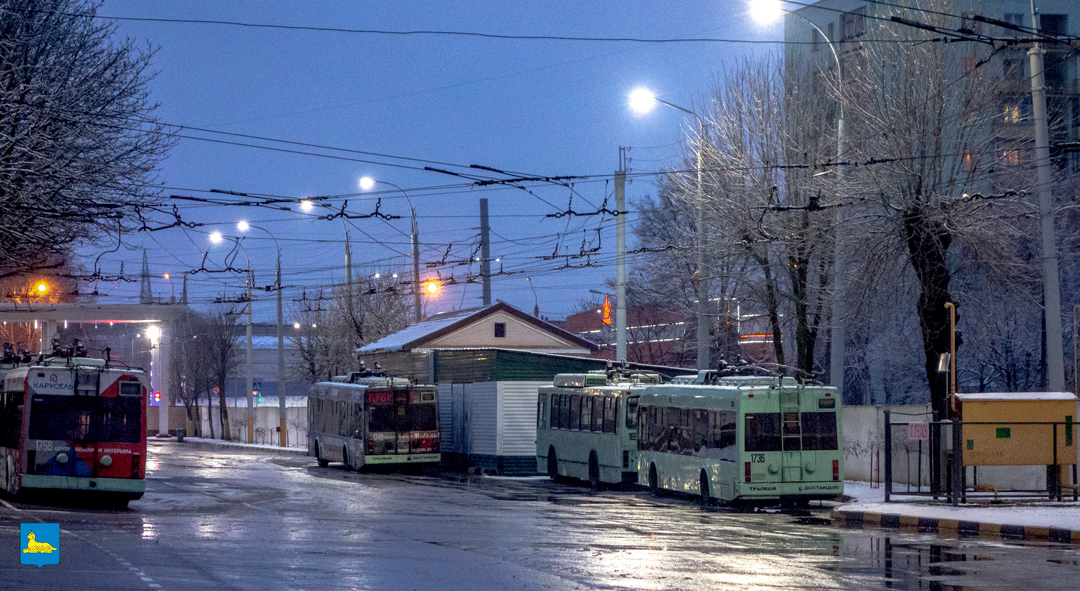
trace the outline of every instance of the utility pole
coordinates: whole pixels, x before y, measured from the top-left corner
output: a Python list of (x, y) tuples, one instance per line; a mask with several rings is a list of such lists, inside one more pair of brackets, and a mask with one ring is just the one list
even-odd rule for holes
[(353, 324), (355, 316), (354, 311), (352, 271), (351, 254), (348, 231), (342, 219), (343, 227), (345, 231), (345, 255), (346, 295), (346, 304), (348, 316), (350, 356), (351, 357), (355, 354), (356, 348), (355, 332), (353, 329)]
[(285, 386), (284, 338), (282, 300), (282, 291), (281, 256), (279, 248), (277, 253), (276, 278), (277, 338), (278, 360), (279, 443), (281, 447), (287, 447), (286, 393)]
[(710, 351), (711, 339), (710, 335), (711, 319), (709, 312), (709, 283), (706, 272), (705, 262), (704, 209), (705, 195), (703, 185), (703, 151), (708, 144), (707, 129), (699, 117), (700, 143), (697, 152), (697, 188), (696, 211), (697, 237), (696, 259), (697, 275), (696, 279), (697, 303), (697, 369), (702, 370), (710, 369)]
[(253, 389), (254, 383), (253, 358), (252, 308), (252, 289), (253, 277), (249, 258), (246, 293), (247, 304), (246, 317), (246, 337), (247, 341), (246, 352), (246, 389), (247, 411), (247, 443), (253, 443), (254, 427)]
[(485, 197), (480, 199), (481, 241), (481, 266), (482, 288), (482, 300), (484, 306), (489, 306), (491, 302), (490, 256), (490, 251), (488, 201)]
[[(1059, 275), (1054, 224), (1052, 179), (1050, 167), (1049, 144), (1043, 52), (1040, 42), (1035, 42), (1029, 50), (1035, 135), (1035, 153), (1037, 169), (1037, 187), (1041, 224), (1042, 267), (1044, 298), (1045, 335), (1048, 390), (1056, 392), (1064, 391), (1064, 362)], [(1030, 1), (1032, 24), (1036, 31), (1041, 30), (1033, 0)]]
[(619, 169), (615, 173), (615, 205), (618, 213), (616, 219), (616, 259), (617, 265), (616, 288), (616, 360), (621, 361), (627, 360), (627, 319), (626, 296), (626, 255), (625, 232), (625, 192), (626, 170), (626, 152), (629, 148), (619, 147)]
[[(420, 322), (422, 318), (421, 287), (420, 280), (419, 248), (416, 212), (410, 202), (411, 220), (411, 241), (413, 273), (414, 322)], [(407, 195), (402, 190), (401, 192), (408, 199)]]

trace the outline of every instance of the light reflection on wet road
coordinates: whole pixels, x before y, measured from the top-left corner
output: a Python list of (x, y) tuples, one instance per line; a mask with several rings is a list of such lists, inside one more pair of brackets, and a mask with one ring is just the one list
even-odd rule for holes
[[(685, 499), (656, 499), (642, 491), (607, 491), (599, 493), (546, 481), (346, 472), (339, 467), (319, 468), (308, 458), (154, 442), (150, 453), (159, 466), (148, 478), (147, 495), (124, 512), (72, 508), (56, 509), (13, 503), (18, 512), (0, 504), (0, 588), (200, 589), (577, 589), (1018, 589), (1039, 581), (1038, 589), (1076, 589), (1080, 574), (1080, 549), (1056, 545), (952, 540), (929, 535), (854, 531), (803, 523), (790, 515), (706, 510)], [(42, 569), (20, 565), (16, 553), (19, 522), (61, 522), (61, 565)]]

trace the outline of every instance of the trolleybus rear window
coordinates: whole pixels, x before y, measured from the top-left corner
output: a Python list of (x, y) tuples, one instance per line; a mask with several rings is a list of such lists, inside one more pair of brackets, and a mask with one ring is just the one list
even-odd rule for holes
[(745, 451), (756, 451), (761, 452), (781, 450), (781, 418), (779, 413), (746, 413), (745, 418)]
[(803, 449), (811, 451), (818, 450), (828, 450), (832, 451), (838, 449), (837, 423), (837, 414), (833, 412), (807, 412), (802, 414), (802, 431)]

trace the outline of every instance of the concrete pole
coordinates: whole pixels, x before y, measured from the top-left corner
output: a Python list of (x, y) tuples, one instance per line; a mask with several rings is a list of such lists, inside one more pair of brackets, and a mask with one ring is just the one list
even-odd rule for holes
[(491, 305), (490, 253), (488, 201), (486, 198), (480, 198), (480, 205), (481, 231), (481, 267), (482, 289), (482, 297), (483, 305), (487, 306)]
[[(1049, 145), (1043, 53), (1040, 43), (1034, 43), (1029, 51), (1035, 135), (1035, 153), (1037, 169), (1037, 187), (1041, 220), (1042, 272), (1043, 278), (1047, 376), (1048, 391), (1059, 392), (1064, 391), (1064, 369), (1063, 334), (1061, 314), (1060, 285), (1053, 211), (1053, 193)], [(1032, 24), (1038, 27), (1034, 0), (1031, 1)]]
[[(40, 352), (47, 355), (52, 355), (52, 337), (57, 333), (56, 320), (44, 320), (39, 322), (40, 330)], [(27, 345), (28, 349), (31, 345)]]
[(283, 311), (282, 302), (282, 293), (283, 289), (281, 271), (281, 256), (279, 248), (277, 254), (276, 277), (277, 342), (278, 362), (278, 389), (279, 431), (279, 443), (281, 447), (287, 447), (286, 393), (284, 349)]
[(419, 251), (418, 232), (416, 213), (410, 203), (411, 217), (411, 239), (413, 276), (414, 321), (418, 323), (422, 320), (421, 283)]
[(702, 154), (708, 142), (703, 121), (695, 114), (699, 125), (699, 132), (700, 144), (697, 151), (696, 176), (697, 191), (696, 208), (697, 238), (696, 258), (697, 280), (697, 369), (705, 370), (710, 368), (711, 322), (709, 311), (709, 282), (705, 267), (704, 207), (705, 195), (703, 187)]
[(254, 427), (253, 389), (254, 383), (253, 356), (252, 311), (252, 287), (253, 278), (249, 259), (246, 294), (247, 298), (246, 321), (246, 377), (247, 425), (247, 443), (253, 443)]
[(174, 333), (172, 322), (164, 322), (159, 324), (160, 330), (158, 342), (153, 344), (154, 351), (158, 352), (158, 357), (154, 365), (155, 372), (158, 376), (158, 384), (155, 390), (162, 392), (158, 410), (159, 414), (159, 434), (167, 436), (169, 432), (169, 408), (173, 404), (171, 384), (171, 338)]
[(625, 154), (626, 148), (619, 147), (619, 169), (615, 173), (615, 207), (620, 213), (616, 218), (616, 261), (617, 265), (616, 288), (616, 360), (624, 362), (627, 358), (627, 318), (626, 295), (626, 251), (625, 234), (626, 230), (625, 217), (622, 213), (625, 209), (625, 183), (626, 177)]

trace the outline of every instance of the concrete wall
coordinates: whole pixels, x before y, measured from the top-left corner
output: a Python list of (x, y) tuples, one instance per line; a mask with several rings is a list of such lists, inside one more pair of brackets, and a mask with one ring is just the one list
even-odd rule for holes
[[(845, 457), (845, 479), (875, 482), (881, 482), (884, 478), (884, 410), (890, 410), (892, 422), (926, 422), (931, 420), (930, 405), (900, 406), (851, 406), (843, 407), (842, 423)], [(969, 489), (974, 483), (988, 484), (1000, 490), (1040, 490), (1046, 487), (1046, 468), (1042, 466), (985, 466), (976, 468), (968, 467), (966, 479)], [(893, 431), (893, 471), (894, 493), (903, 493), (909, 485), (914, 490), (920, 485), (919, 442), (907, 440), (907, 426), (894, 426)], [(921, 485), (924, 491), (929, 485), (929, 442), (924, 440), (921, 452)]]

